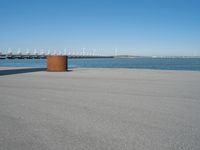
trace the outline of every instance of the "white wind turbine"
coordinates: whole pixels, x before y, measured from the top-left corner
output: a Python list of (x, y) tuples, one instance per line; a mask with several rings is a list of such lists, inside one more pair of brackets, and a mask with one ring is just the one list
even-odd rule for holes
[(85, 54), (85, 48), (82, 48), (83, 57)]
[(20, 55), (22, 54), (21, 50), (22, 49), (18, 48), (17, 54)]
[(115, 50), (115, 56), (119, 55), (118, 54), (118, 50), (116, 48)]
[(67, 49), (65, 47), (64, 51), (64, 55), (67, 55)]

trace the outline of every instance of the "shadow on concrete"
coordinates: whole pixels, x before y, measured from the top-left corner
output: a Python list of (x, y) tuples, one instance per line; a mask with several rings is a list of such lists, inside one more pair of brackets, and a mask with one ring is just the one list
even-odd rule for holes
[(46, 68), (21, 68), (17, 69), (12, 69), (4, 70), (0, 70), (0, 76), (10, 75), (17, 74), (21, 74), (35, 72), (42, 71), (46, 71)]

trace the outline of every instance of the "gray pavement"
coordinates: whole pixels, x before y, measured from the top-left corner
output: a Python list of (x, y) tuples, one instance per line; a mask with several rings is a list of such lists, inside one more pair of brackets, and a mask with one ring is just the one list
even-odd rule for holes
[[(72, 71), (64, 73), (51, 73), (40, 70), (32, 72), (31, 71), (25, 72), (0, 75), (0, 150), (200, 150), (200, 72), (180, 71), (135, 70), (133, 69), (76, 69)], [(0, 68), (0, 70), (6, 70), (9, 68)]]

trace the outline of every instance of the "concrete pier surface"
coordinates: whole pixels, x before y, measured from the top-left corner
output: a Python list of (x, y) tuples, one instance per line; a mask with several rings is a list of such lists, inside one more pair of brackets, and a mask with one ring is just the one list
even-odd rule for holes
[[(20, 68), (0, 68), (0, 150), (200, 150), (200, 72), (180, 71), (139, 70), (129, 69), (75, 69), (69, 72), (47, 72), (40, 69), (31, 71), (31, 69), (22, 69), (20, 73)], [(16, 71), (5, 71), (9, 69)]]

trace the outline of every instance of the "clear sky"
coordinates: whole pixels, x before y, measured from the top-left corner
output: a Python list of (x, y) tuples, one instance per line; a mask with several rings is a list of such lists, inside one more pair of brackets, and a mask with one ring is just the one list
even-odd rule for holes
[(116, 48), (119, 54), (152, 55), (200, 55), (200, 0), (0, 0), (0, 51), (10, 48), (15, 50), (19, 48), (23, 50), (28, 49), (32, 50), (36, 48), (37, 49), (64, 50), (63, 49), (78, 51), (85, 47), (88, 50), (94, 49), (102, 54), (113, 54)]

